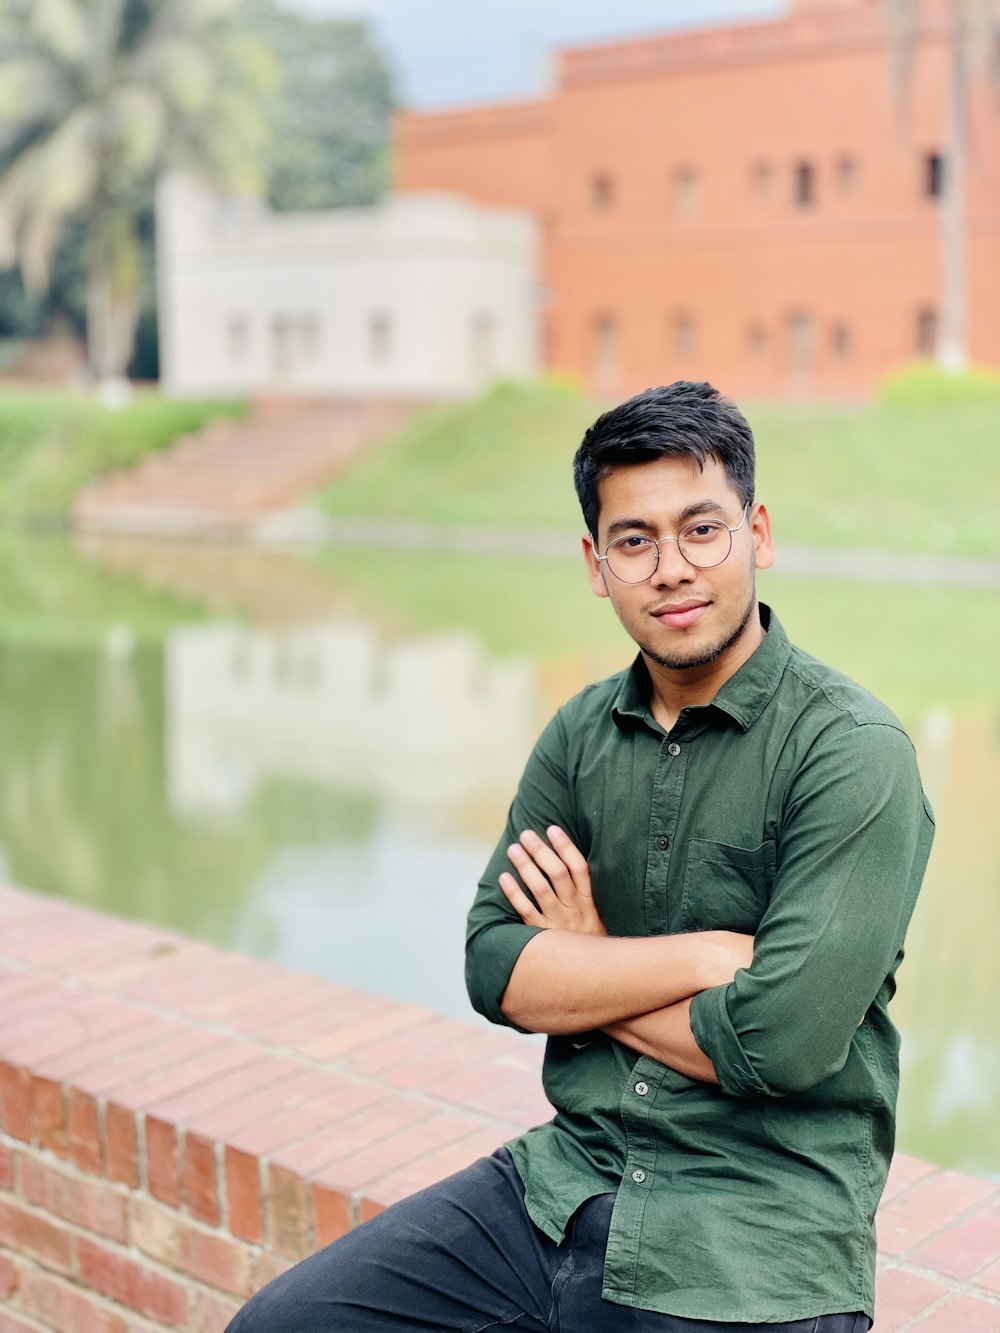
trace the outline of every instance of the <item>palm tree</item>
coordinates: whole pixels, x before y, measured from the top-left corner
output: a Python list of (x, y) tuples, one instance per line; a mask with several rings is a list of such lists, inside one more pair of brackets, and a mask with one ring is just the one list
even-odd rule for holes
[(143, 284), (139, 220), (149, 211), (156, 179), (170, 168), (192, 172), (228, 192), (259, 188), (266, 141), (266, 103), (260, 94), (276, 82), (277, 72), (270, 54), (238, 21), (242, 0), (0, 0), (0, 207), (13, 234), (25, 287), (33, 293), (45, 292), (55, 245), (69, 223), (81, 217), (86, 223), (87, 348), (90, 371), (100, 383), (122, 378), (131, 355)]
[[(936, 358), (942, 369), (955, 374), (967, 367), (965, 224), (965, 184), (968, 155), (968, 103), (974, 82), (989, 73), (991, 61), (995, 61), (998, 36), (998, 20), (995, 0), (947, 0), (948, 71), (941, 209), (941, 289)], [(911, 75), (912, 58), (921, 20), (921, 0), (882, 0), (886, 19), (896, 94), (901, 106), (905, 103)]]

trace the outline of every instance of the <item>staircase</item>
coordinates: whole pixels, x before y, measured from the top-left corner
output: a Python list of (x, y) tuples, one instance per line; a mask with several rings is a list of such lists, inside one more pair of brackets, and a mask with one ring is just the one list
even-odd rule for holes
[(103, 477), (80, 493), (73, 508), (74, 525), (85, 531), (166, 536), (243, 536), (272, 515), (290, 509), (334, 476), (370, 444), (401, 424), (415, 409), (417, 404), (396, 400), (273, 400), (256, 401), (246, 421), (220, 420), (150, 456), (135, 468)]

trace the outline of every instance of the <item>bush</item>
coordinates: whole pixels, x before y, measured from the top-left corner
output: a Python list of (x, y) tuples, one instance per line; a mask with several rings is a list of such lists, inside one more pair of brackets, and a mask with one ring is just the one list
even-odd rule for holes
[(960, 373), (950, 373), (933, 364), (922, 362), (904, 367), (888, 376), (880, 385), (879, 400), (889, 407), (919, 410), (950, 406), (961, 406), (1000, 402), (1000, 370), (983, 367), (974, 367)]

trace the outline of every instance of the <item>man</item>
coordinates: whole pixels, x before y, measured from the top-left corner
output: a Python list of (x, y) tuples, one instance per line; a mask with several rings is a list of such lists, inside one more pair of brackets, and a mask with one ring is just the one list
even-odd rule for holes
[(588, 531), (582, 545), (592, 591), (609, 601), (640, 652), (630, 669), (585, 690), (557, 713), (535, 747), (469, 917), (466, 976), (474, 1006), (495, 1021), (549, 1035), (543, 1080), (556, 1117), (456, 1176), (391, 1209), (264, 1289), (230, 1327), (234, 1330), (557, 1329), (570, 1333), (781, 1329), (804, 1333), (858, 1333), (873, 1316), (874, 1214), (892, 1154), (898, 1039), (886, 1012), (933, 830), (910, 743), (892, 713), (858, 686), (790, 645), (774, 615), (756, 601), (755, 572), (774, 560), (769, 514), (754, 498), (754, 439), (741, 413), (708, 384), (679, 383), (643, 393), (605, 414), (588, 431), (574, 460), (575, 481)]

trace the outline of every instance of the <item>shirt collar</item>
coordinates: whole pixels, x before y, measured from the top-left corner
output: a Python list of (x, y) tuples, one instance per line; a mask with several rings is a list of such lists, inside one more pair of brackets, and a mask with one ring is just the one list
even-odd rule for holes
[[(759, 603), (761, 622), (766, 631), (764, 639), (751, 656), (721, 688), (709, 706), (730, 716), (745, 732), (754, 724), (775, 692), (790, 655), (790, 644), (778, 619), (767, 605)], [(643, 658), (640, 653), (624, 674), (621, 685), (612, 705), (612, 716), (618, 724), (646, 723), (651, 693), (651, 681)]]

